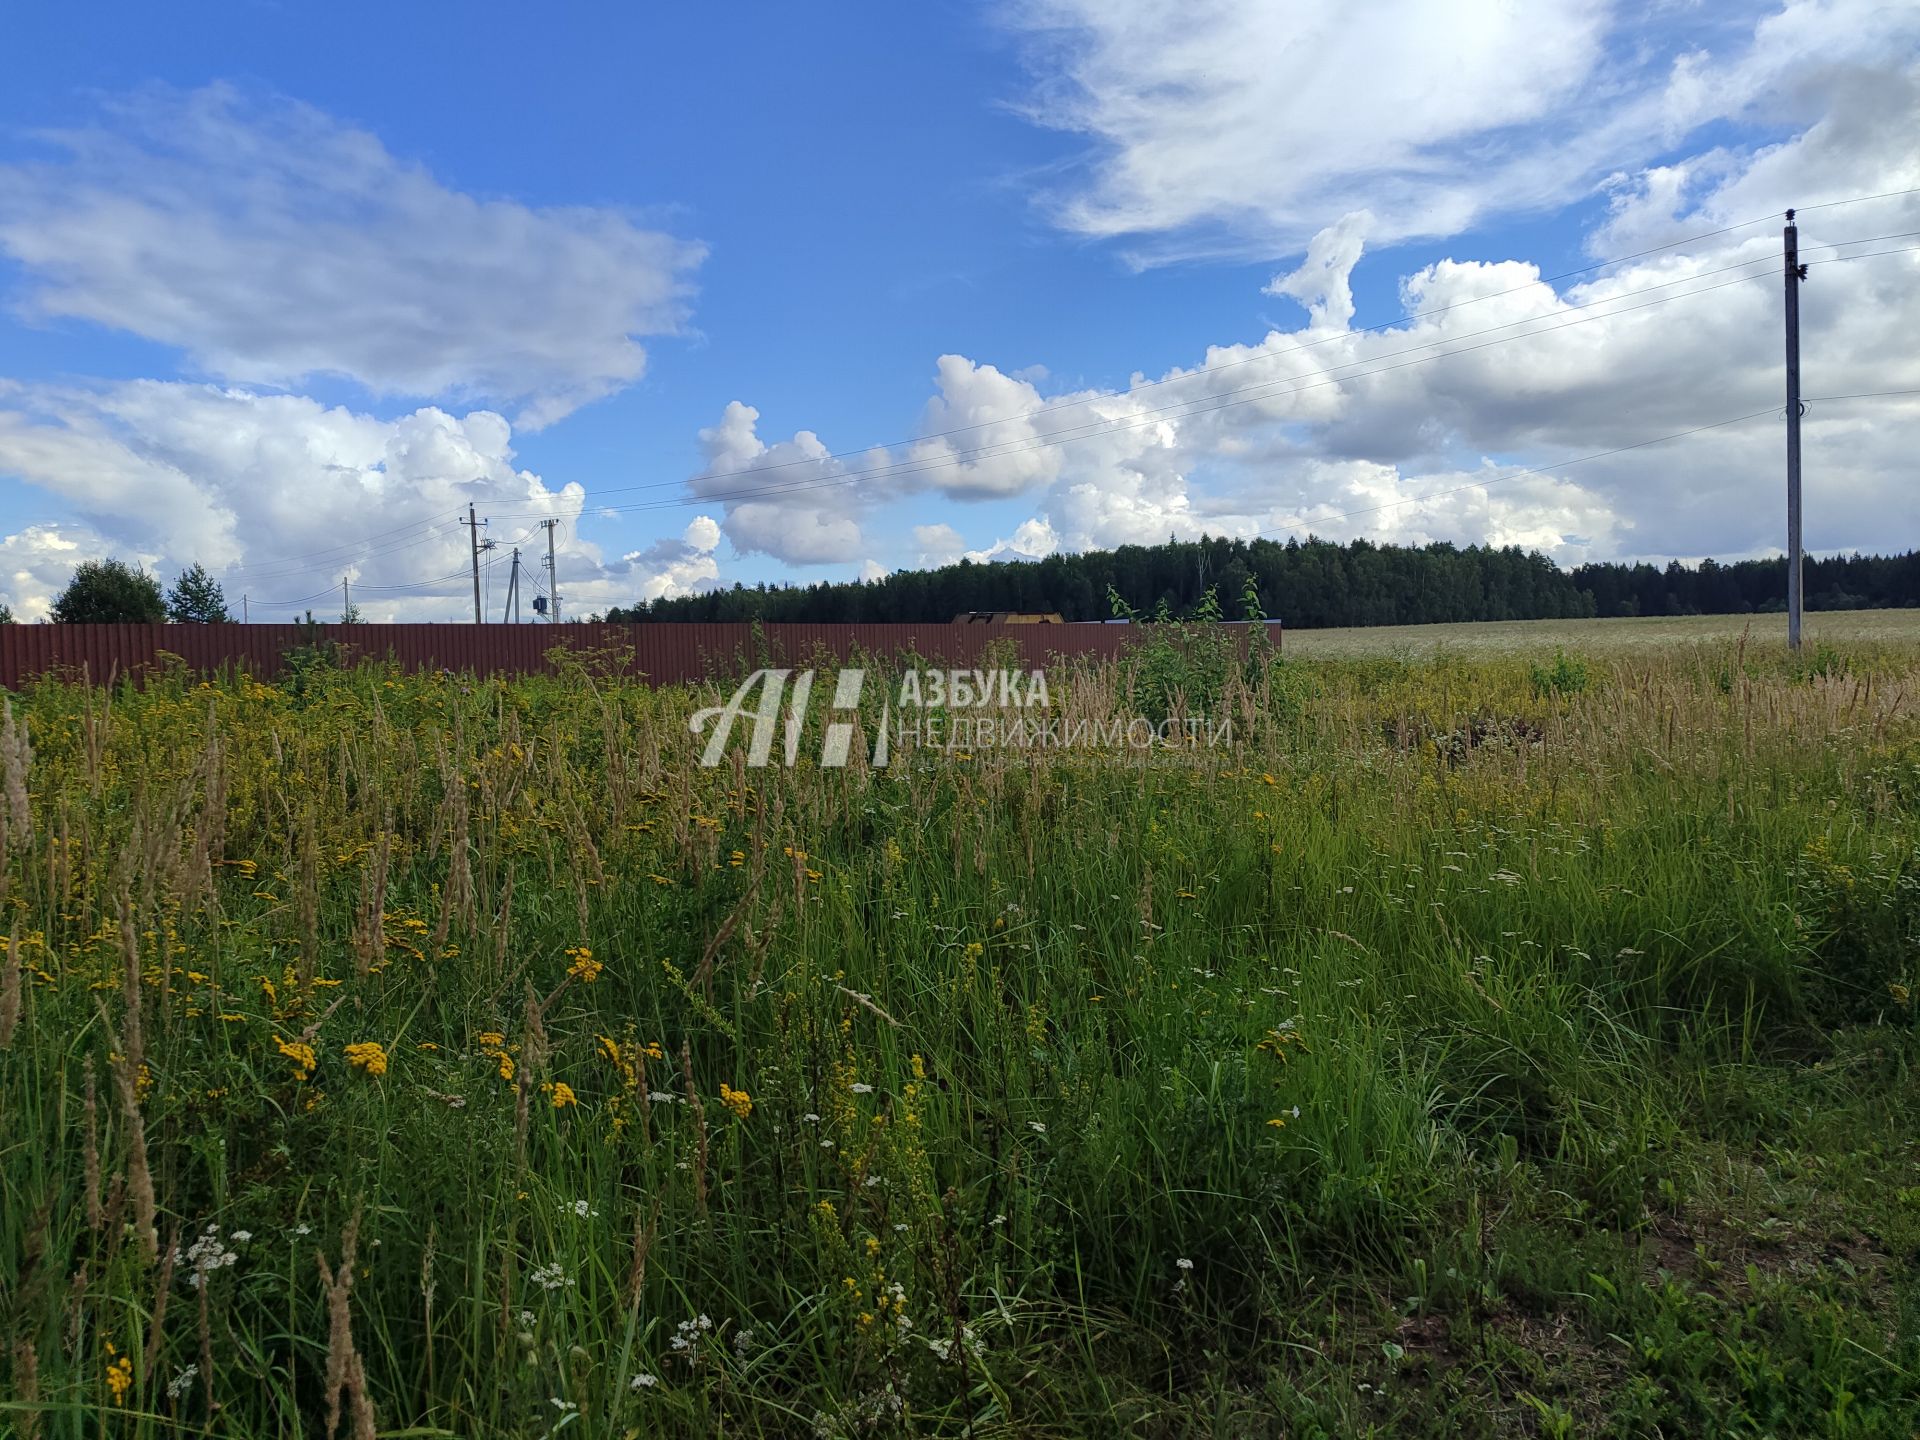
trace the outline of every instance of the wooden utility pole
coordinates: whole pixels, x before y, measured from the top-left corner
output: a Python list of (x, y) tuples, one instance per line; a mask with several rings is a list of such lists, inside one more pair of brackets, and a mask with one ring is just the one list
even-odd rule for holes
[(481, 604), (478, 527), (478, 523), (474, 504), (469, 504), (469, 515), (463, 523), (469, 526), (471, 544), (474, 624), (483, 623)]
[(549, 573), (549, 623), (560, 623), (560, 594), (557, 582), (557, 571), (555, 563), (555, 543), (554, 538), (557, 519), (550, 518), (542, 522), (547, 531), (548, 554), (546, 563)]
[(342, 623), (348, 623), (352, 614), (348, 577), (343, 575), (342, 586), (343, 603), (342, 618)]
[(1797, 230), (1792, 209), (1787, 210), (1784, 232), (1785, 340), (1787, 455), (1787, 570), (1788, 646), (1795, 651), (1800, 647), (1803, 606), (1801, 388), (1799, 332), (1799, 286), (1807, 271), (1797, 258)]

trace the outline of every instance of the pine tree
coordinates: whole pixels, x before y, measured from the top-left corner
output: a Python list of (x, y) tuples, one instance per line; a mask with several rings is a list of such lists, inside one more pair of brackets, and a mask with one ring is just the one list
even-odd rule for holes
[(232, 618), (227, 610), (223, 589), (199, 563), (195, 563), (181, 573), (167, 596), (167, 615), (174, 623), (230, 623)]

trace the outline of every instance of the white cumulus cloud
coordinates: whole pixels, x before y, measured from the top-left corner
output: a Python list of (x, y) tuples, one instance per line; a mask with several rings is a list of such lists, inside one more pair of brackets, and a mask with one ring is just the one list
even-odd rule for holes
[(23, 310), (31, 319), (82, 319), (180, 348), (203, 373), (240, 384), (290, 386), (313, 376), (346, 376), (377, 394), (488, 401), (517, 407), (521, 426), (543, 425), (641, 378), (648, 358), (637, 336), (673, 334), (684, 322), (702, 246), (641, 225), (620, 210), (586, 206), (540, 207), (464, 193), (387, 150), (377, 138), (308, 106), (216, 85), (190, 93), (153, 89), (116, 103), (97, 127), (43, 134), (51, 159), (0, 167), (0, 248), (28, 277)]

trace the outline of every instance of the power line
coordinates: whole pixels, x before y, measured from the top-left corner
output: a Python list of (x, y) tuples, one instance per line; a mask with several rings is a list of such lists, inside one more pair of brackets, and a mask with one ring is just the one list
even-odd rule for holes
[(318, 550), (287, 556), (267, 558), (227, 568), (222, 574), (231, 575), (239, 574), (251, 576), (262, 570), (311, 561), (315, 562), (337, 553), (350, 552), (389, 537), (437, 527), (448, 522), (423, 520), (376, 533), (353, 542), (344, 542)]

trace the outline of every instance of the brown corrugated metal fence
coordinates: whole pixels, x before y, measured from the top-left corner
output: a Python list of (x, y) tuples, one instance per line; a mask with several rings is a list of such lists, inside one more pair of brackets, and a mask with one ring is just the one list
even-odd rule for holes
[(759, 666), (843, 662), (855, 655), (914, 655), (945, 666), (975, 665), (991, 645), (1009, 646), (1019, 665), (1038, 668), (1054, 657), (1115, 656), (1141, 633), (1133, 626), (1092, 624), (1028, 625), (880, 624), (587, 624), (557, 626), (408, 624), (347, 626), (106, 624), (100, 625), (0, 625), (0, 684), (10, 688), (57, 670), (101, 684), (147, 671), (172, 654), (194, 672), (214, 672), (231, 663), (265, 680), (282, 673), (285, 652), (321, 637), (362, 658), (394, 661), (408, 671), (443, 669), (458, 673), (515, 674), (551, 671), (548, 652), (557, 646), (576, 651), (632, 650), (631, 672), (657, 685), (710, 678), (737, 679)]

